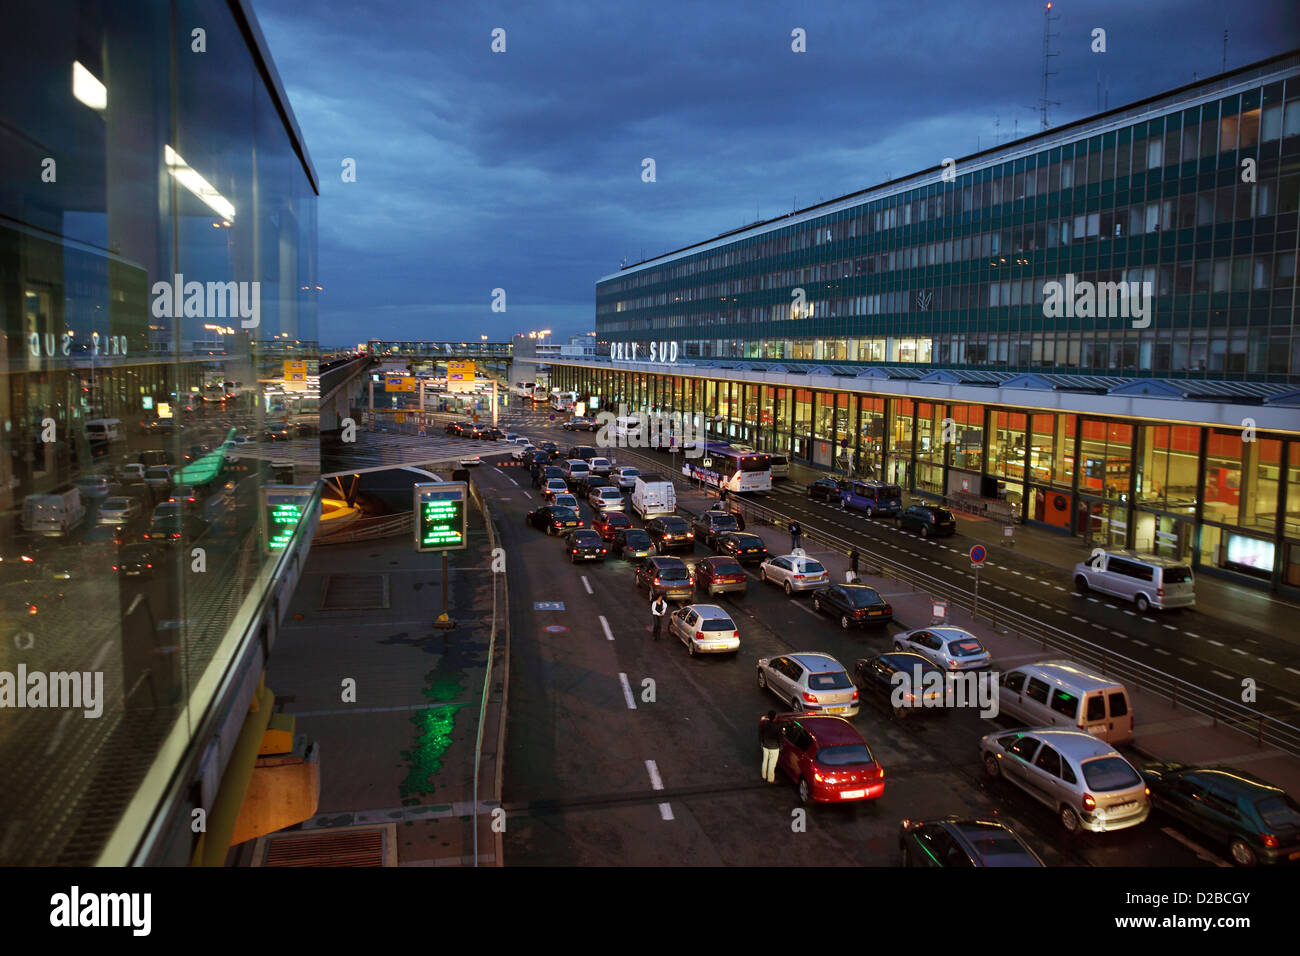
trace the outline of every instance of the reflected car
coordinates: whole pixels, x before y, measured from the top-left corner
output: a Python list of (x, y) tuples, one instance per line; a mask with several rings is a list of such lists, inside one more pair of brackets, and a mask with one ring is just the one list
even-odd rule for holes
[(171, 465), (155, 465), (147, 469), (145, 473), (145, 483), (152, 490), (160, 492), (165, 491), (170, 487), (172, 474), (174, 469)]
[(723, 593), (737, 593), (742, 595), (747, 592), (747, 576), (742, 567), (734, 558), (724, 557), (706, 557), (693, 565), (693, 576), (696, 587), (707, 592), (711, 596)]
[(724, 555), (734, 558), (742, 564), (760, 563), (768, 558), (769, 552), (762, 538), (755, 534), (743, 532), (724, 532), (717, 535), (714, 546), (715, 550)]
[(104, 476), (96, 475), (88, 475), (76, 479), (74, 483), (83, 498), (93, 501), (108, 497), (114, 490), (114, 486), (110, 479)]
[(796, 712), (804, 711), (852, 716), (859, 712), (859, 692), (842, 665), (832, 656), (816, 652), (802, 652), (771, 658), (760, 658), (757, 664), (757, 680), (759, 689), (769, 691)]
[(945, 671), (921, 655), (908, 652), (892, 652), (854, 661), (853, 683), (869, 698), (896, 717), (902, 719), (914, 713), (926, 713), (947, 714), (952, 698), (948, 691)]
[(884, 625), (892, 621), (892, 606), (873, 587), (857, 584), (832, 585), (814, 592), (812, 601), (814, 609), (838, 619), (842, 630), (855, 626), (860, 627), (868, 625)]
[(196, 511), (200, 504), (200, 499), (196, 489), (192, 484), (175, 485), (168, 494), (167, 502), (181, 504), (186, 511)]
[(632, 527), (631, 519), (621, 511), (603, 511), (596, 515), (592, 525), (593, 530), (600, 534), (603, 540), (612, 541), (617, 535), (620, 530), (627, 529)]
[(547, 535), (557, 535), (583, 527), (583, 523), (575, 509), (548, 505), (526, 513), (526, 521), (528, 525), (544, 531)]
[(1300, 861), (1300, 804), (1283, 790), (1247, 772), (1224, 766), (1198, 766), (1167, 762), (1145, 764), (1140, 773), (1149, 788), (1152, 806), (1187, 825), (1218, 845), (1226, 847), (1233, 862), (1239, 867)]
[(902, 867), (958, 868), (995, 867), (1045, 867), (1043, 861), (1013, 830), (996, 822), (951, 816), (945, 819), (928, 821), (903, 819), (900, 826), (899, 845)]
[(740, 638), (737, 626), (728, 613), (717, 605), (688, 605), (673, 612), (669, 618), (669, 631), (686, 645), (690, 657), (705, 653), (737, 654), (740, 646)]
[(646, 557), (653, 554), (653, 546), (650, 537), (643, 529), (629, 527), (617, 530), (611, 541), (611, 550), (616, 556), (626, 559), (637, 559)]
[(936, 626), (909, 631), (894, 635), (894, 645), (896, 649), (920, 654), (946, 670), (955, 671), (973, 670), (988, 667), (991, 663), (991, 654), (975, 636), (957, 627)]
[(952, 513), (945, 508), (923, 505), (915, 505), (907, 508), (899, 515), (897, 520), (899, 529), (907, 531), (916, 531), (923, 538), (935, 536), (950, 536), (955, 533), (956, 523)]
[(177, 545), (184, 539), (194, 540), (202, 536), (207, 528), (207, 524), (193, 515), (181, 514), (177, 511), (160, 512), (160, 509), (178, 508), (178, 505), (162, 504), (157, 507), (148, 527), (141, 536), (146, 542), (168, 545)]
[(130, 544), (123, 548), (117, 557), (116, 563), (112, 564), (112, 569), (125, 577), (152, 577), (156, 566), (160, 563), (160, 556), (156, 548), (147, 544)]
[(805, 556), (791, 554), (780, 556), (771, 556), (760, 565), (760, 580), (781, 586), (787, 595), (797, 592), (817, 590), (827, 585), (829, 581), (829, 574), (821, 563)]
[(598, 533), (590, 529), (579, 529), (569, 534), (566, 539), (566, 548), (571, 563), (576, 563), (580, 560), (592, 560), (605, 562), (608, 548)]
[(142, 516), (143, 507), (138, 499), (127, 497), (111, 497), (105, 499), (98, 510), (97, 524), (116, 526), (130, 524)]
[(884, 769), (874, 756), (866, 740), (853, 724), (841, 717), (821, 715), (781, 714), (776, 719), (780, 742), (777, 766), (796, 786), (801, 803), (839, 803), (877, 799), (884, 793)]

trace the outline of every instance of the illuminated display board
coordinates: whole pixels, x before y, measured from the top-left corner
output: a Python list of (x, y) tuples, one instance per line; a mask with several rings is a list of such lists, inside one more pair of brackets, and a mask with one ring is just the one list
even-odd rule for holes
[(466, 545), (467, 519), (467, 482), (418, 483), (414, 485), (415, 537), (416, 551), (431, 552), (464, 549)]
[(267, 551), (274, 553), (285, 549), (299, 526), (310, 501), (312, 490), (311, 486), (267, 486), (262, 493), (264, 539)]

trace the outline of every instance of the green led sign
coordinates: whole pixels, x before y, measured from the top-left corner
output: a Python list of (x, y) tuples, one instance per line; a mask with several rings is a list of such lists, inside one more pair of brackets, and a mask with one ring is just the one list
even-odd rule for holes
[(302, 521), (311, 498), (312, 488), (308, 486), (268, 486), (262, 490), (263, 536), (267, 551), (273, 553), (285, 550)]
[(441, 482), (437, 483), (422, 483), (414, 485), (415, 539), (416, 550), (420, 552), (432, 552), (464, 549), (466, 545), (467, 519), (467, 482)]

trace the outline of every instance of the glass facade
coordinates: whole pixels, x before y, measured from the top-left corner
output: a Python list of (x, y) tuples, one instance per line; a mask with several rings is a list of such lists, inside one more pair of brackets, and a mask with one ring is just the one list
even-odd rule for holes
[(686, 357), (723, 357), (1256, 380), (1290, 381), (1300, 377), (1300, 335), (1295, 308), (1297, 211), (1300, 206), (1300, 57), (1282, 57), (960, 161), (950, 182), (934, 171), (625, 269), (595, 286), (598, 343), (678, 341)]
[[(0, 864), (93, 864), (121, 825), (146, 775), (166, 780), (214, 694), (233, 644), (266, 591), (277, 556), (265, 520), (265, 491), (278, 485), (313, 486), (319, 474), (316, 305), (316, 183), (287, 111), (229, 4), (210, 0), (146, 4), (53, 0), (9, 10), (0, 42), (0, 87), (24, 93), (0, 102), (0, 376), (0, 489), (4, 638), (0, 645), (0, 674), (85, 674), (85, 692), (102, 679), (95, 708), (21, 707), (11, 697), (0, 710)], [(205, 27), (207, 53), (190, 53), (192, 24)]]

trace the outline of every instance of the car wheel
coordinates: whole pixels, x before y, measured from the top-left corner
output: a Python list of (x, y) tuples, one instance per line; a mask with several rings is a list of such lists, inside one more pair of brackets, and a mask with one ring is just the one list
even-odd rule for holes
[(997, 779), (1000, 775), (1000, 767), (996, 757), (993, 754), (989, 753), (984, 756), (984, 767), (986, 775), (992, 779)]
[(767, 686), (765, 675), (761, 668), (757, 670), (757, 685), (760, 690), (766, 690)]
[(1077, 813), (1073, 808), (1066, 806), (1062, 806), (1060, 812), (1060, 820), (1063, 827), (1068, 833), (1073, 834), (1079, 831), (1080, 825), (1080, 821)]
[(1257, 865), (1258, 859), (1254, 849), (1250, 845), (1240, 838), (1234, 838), (1229, 846), (1230, 853), (1234, 863), (1239, 866), (1250, 867)]
[(766, 583), (768, 579), (767, 578), (765, 569), (760, 567), (760, 581)]
[(1136, 597), (1135, 602), (1137, 609), (1140, 613), (1146, 613), (1150, 607), (1150, 600), (1144, 595), (1140, 594)]
[(821, 604), (820, 600), (818, 596), (814, 595), (813, 600), (813, 606), (816, 611), (821, 611)]
[(691, 657), (695, 657), (697, 652), (696, 647), (694, 642), (688, 638), (686, 642), (688, 650), (688, 655)]
[(920, 528), (920, 536), (923, 538), (928, 538), (929, 534), (928, 526), (923, 524)]
[(873, 517), (874, 512), (870, 506), (865, 509), (865, 517), (869, 518)]
[(844, 499), (840, 499), (839, 503), (839, 507), (841, 511), (846, 510), (846, 503)]
[(845, 630), (849, 629), (852, 623), (849, 618), (846, 614), (842, 614), (840, 618), (840, 624), (841, 628)]
[(1076, 588), (1081, 595), (1086, 595), (1089, 591), (1089, 585), (1087, 579), (1082, 574), (1075, 577), (1075, 584)]
[(811, 800), (811, 792), (808, 784), (806, 778), (800, 777), (798, 785), (798, 794), (801, 804), (808, 804)]
[(792, 713), (802, 713), (804, 708), (802, 701), (797, 695), (792, 695), (789, 702), (789, 706)]

